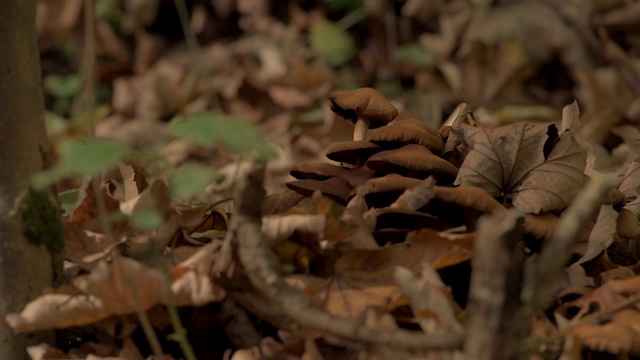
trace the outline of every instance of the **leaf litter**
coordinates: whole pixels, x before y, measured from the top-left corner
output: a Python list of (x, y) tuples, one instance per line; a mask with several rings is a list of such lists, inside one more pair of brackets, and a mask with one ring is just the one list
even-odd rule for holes
[[(73, 344), (42, 344), (29, 350), (33, 359), (59, 357), (143, 359), (152, 356), (143, 333), (145, 313), (168, 357), (186, 357), (168, 338), (180, 328), (168, 315), (175, 306), (198, 358), (390, 358), (456, 359), (473, 353), (468, 343), (418, 354), (412, 348), (357, 347), (358, 338), (340, 338), (318, 326), (299, 325), (297, 316), (249, 279), (251, 270), (238, 259), (238, 240), (231, 226), (234, 216), (243, 216), (232, 191), (251, 174), (252, 158), (268, 159), (264, 184), (269, 195), (262, 204), (262, 233), (280, 266), (281, 276), (317, 308), (363, 327), (384, 329), (390, 336), (408, 328), (415, 334), (462, 334), (483, 310), (468, 303), (471, 279), (487, 272), (471, 261), (491, 255), (477, 250), (477, 242), (490, 241), (495, 250), (505, 246), (496, 239), (477, 238), (478, 220), (514, 207), (521, 218), (510, 231), (522, 233), (521, 241), (508, 252), (533, 264), (564, 232), (558, 225), (568, 216), (566, 211), (604, 172), (619, 175), (619, 183), (594, 209), (569, 248), (567, 260), (545, 304), (519, 328), (503, 327), (501, 357), (508, 358), (513, 350), (529, 358), (597, 358), (605, 352), (619, 357), (639, 355), (637, 266), (640, 225), (637, 170), (640, 81), (633, 3), (588, 1), (589, 6), (546, 1), (524, 2), (409, 1), (395, 5), (368, 0), (359, 5), (327, 1), (284, 4), (264, 2), (185, 2), (189, 22), (181, 23), (176, 8), (157, 1), (120, 2), (105, 0), (95, 2), (96, 103), (93, 109), (83, 109), (79, 62), (87, 53), (81, 1), (37, 2), (37, 24), (47, 108), (58, 119), (50, 137), (56, 149), (55, 166), (34, 180), (34, 186), (54, 185), (59, 192), (66, 234), (65, 284), (46, 293), (6, 319), (17, 332), (64, 328), (67, 335), (82, 333)], [(390, 167), (364, 153), (344, 163), (330, 162), (325, 152), (332, 144), (351, 141), (354, 125), (332, 113), (328, 97), (333, 90), (346, 91), (360, 87), (377, 88), (398, 112), (398, 119), (366, 138), (404, 164)], [(312, 162), (336, 171), (318, 178), (300, 177), (301, 169)], [(402, 129), (411, 140), (380, 140), (384, 128)], [(89, 125), (83, 121), (87, 110), (94, 114), (96, 139), (82, 139)], [(420, 130), (436, 137), (436, 146), (419, 143)], [(500, 288), (487, 302), (518, 290), (518, 286)], [(304, 192), (293, 186), (294, 177), (309, 184)], [(119, 334), (94, 330), (109, 327), (128, 329)], [(442, 162), (447, 166), (447, 177), (433, 169)], [(504, 298), (504, 303), (524, 310), (526, 305)], [(519, 271), (502, 269), (507, 281)], [(413, 98), (428, 99), (416, 107)], [(382, 189), (383, 180), (396, 187)], [(398, 152), (404, 147), (421, 151)]]

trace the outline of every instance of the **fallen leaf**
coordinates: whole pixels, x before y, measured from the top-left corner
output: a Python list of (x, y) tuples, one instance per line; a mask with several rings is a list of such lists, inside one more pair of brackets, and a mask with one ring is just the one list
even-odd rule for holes
[(425, 262), (430, 264), (436, 270), (457, 264), (470, 259), (472, 255), (472, 242), (467, 238), (452, 240), (440, 236), (437, 232), (428, 229), (419, 231), (408, 241), (388, 248), (371, 250), (356, 250), (350, 251), (343, 255), (334, 263), (334, 275), (327, 279), (323, 279), (312, 277), (305, 277), (304, 285), (298, 285), (319, 302), (330, 312), (336, 315), (352, 318), (359, 316), (368, 306), (376, 306), (389, 311), (407, 302), (402, 291), (395, 282), (394, 275), (396, 267), (401, 266), (405, 267), (415, 274), (420, 274)]
[(455, 184), (471, 185), (483, 188), (494, 197), (500, 196), (511, 197), (514, 206), (528, 213), (538, 213), (542, 211), (560, 210), (566, 207), (583, 185), (584, 179), (583, 172), (586, 161), (586, 152), (575, 140), (570, 131), (566, 131), (558, 137), (555, 125), (533, 124), (521, 124), (509, 125), (493, 129), (478, 128), (463, 124), (464, 136), (471, 149), (460, 169)]
[(420, 277), (416, 277), (411, 270), (401, 267), (397, 267), (394, 276), (395, 280), (409, 297), (411, 306), (416, 317), (417, 317), (422, 329), (428, 334), (439, 331), (445, 330), (460, 332), (464, 329), (457, 319), (454, 309), (452, 296), (449, 290), (440, 278), (436, 271), (431, 268), (428, 264), (425, 263)]
[(599, 254), (607, 249), (614, 241), (614, 236), (617, 231), (617, 226), (618, 212), (615, 211), (612, 206), (606, 205), (601, 206), (599, 214), (595, 224), (590, 233), (586, 253), (577, 261), (580, 263), (584, 263), (595, 258)]
[(53, 293), (46, 294), (30, 302), (21, 312), (7, 315), (6, 319), (16, 332), (25, 332), (46, 329), (87, 325), (116, 314), (121, 315), (133, 313), (138, 309), (146, 310), (157, 304), (167, 304), (166, 290), (171, 288), (174, 298), (173, 302), (176, 306), (199, 305), (222, 299), (226, 294), (224, 290), (211, 282), (208, 275), (186, 270), (168, 286), (166, 273), (147, 267), (133, 259), (117, 256), (109, 263), (101, 261), (90, 274), (77, 277), (74, 281), (75, 291), (68, 287), (60, 289)]

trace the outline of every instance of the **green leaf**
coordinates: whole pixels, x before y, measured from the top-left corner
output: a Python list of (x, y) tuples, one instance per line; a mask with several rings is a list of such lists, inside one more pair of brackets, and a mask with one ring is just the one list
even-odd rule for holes
[(159, 211), (151, 209), (153, 210), (147, 210), (134, 212), (130, 217), (129, 220), (135, 227), (141, 230), (151, 230), (155, 229), (159, 227), (163, 224), (164, 220), (162, 215)]
[(79, 189), (73, 189), (58, 193), (57, 197), (58, 197), (60, 204), (61, 208), (65, 214), (69, 214), (74, 208), (77, 202), (79, 194)]
[(83, 176), (87, 175), (96, 175), (104, 171), (115, 167), (122, 158), (128, 154), (129, 150), (124, 144), (110, 139), (92, 138), (94, 139), (70, 140), (61, 143), (60, 146), (62, 154), (61, 162), (61, 166), (71, 174)]
[(317, 23), (310, 28), (309, 35), (309, 41), (311, 46), (315, 53), (331, 65), (338, 66), (343, 64), (350, 60), (356, 53), (356, 47), (355, 42), (348, 32), (335, 23), (324, 20)]
[(53, 96), (57, 98), (69, 99), (76, 95), (80, 92), (82, 85), (82, 81), (81, 77), (77, 74), (65, 75), (48, 75), (44, 80), (44, 87), (47, 92)]
[(418, 44), (411, 44), (407, 45), (399, 46), (396, 50), (395, 54), (395, 58), (400, 61), (410, 64), (418, 66), (429, 66), (434, 65), (436, 60), (434, 54), (426, 50)]
[(171, 196), (176, 199), (183, 199), (199, 193), (205, 189), (206, 187), (217, 179), (217, 175), (214, 169), (207, 167), (195, 165), (187, 165), (176, 170), (171, 177), (170, 182), (170, 188)]
[(56, 114), (52, 112), (46, 111), (45, 114), (45, 123), (47, 134), (50, 136), (56, 136), (64, 134), (67, 130), (69, 126), (68, 121)]
[(241, 153), (254, 149), (261, 139), (261, 134), (257, 127), (239, 118), (218, 113), (203, 113), (205, 114), (192, 115), (178, 118), (172, 121), (170, 130), (173, 135), (187, 139), (204, 146), (211, 146), (221, 144), (228, 148), (231, 152)]
[(256, 156), (259, 161), (267, 161), (276, 158), (281, 152), (279, 148), (273, 143), (269, 142), (262, 142), (257, 144), (255, 150)]
[(69, 171), (61, 165), (57, 166), (40, 172), (35, 174), (32, 179), (31, 185), (37, 190), (41, 190), (56, 183), (60, 179), (69, 175)]

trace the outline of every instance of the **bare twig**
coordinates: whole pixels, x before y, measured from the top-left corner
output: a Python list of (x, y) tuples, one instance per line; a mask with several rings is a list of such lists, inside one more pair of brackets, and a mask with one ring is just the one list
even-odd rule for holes
[(353, 341), (416, 350), (432, 350), (460, 348), (462, 341), (460, 334), (446, 333), (430, 334), (428, 337), (420, 333), (404, 330), (394, 330), (366, 327), (346, 319), (334, 316), (312, 305), (310, 301), (297, 290), (287, 285), (278, 269), (278, 260), (261, 234), (261, 204), (265, 194), (263, 187), (264, 165), (255, 165), (244, 180), (236, 189), (236, 208), (230, 225), (239, 245), (239, 258), (253, 285), (277, 302), (285, 313), (302, 325), (332, 334)]
[(522, 281), (522, 267), (524, 260), (524, 252), (521, 243), (523, 233), (521, 212), (515, 209), (498, 211), (489, 216), (482, 217), (479, 221), (474, 250), (475, 255), (472, 261), (473, 268), (470, 291), (470, 318), (468, 332), (465, 342), (465, 353), (469, 359), (478, 359), (496, 360), (510, 358), (510, 347), (518, 343), (517, 335), (512, 332), (515, 314), (520, 305), (520, 285)]

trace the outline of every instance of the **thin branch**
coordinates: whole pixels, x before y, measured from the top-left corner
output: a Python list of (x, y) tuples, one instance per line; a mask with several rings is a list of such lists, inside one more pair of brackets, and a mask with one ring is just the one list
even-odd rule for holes
[(235, 191), (236, 207), (231, 223), (231, 228), (239, 244), (239, 258), (252, 284), (279, 304), (284, 312), (301, 325), (329, 333), (349, 340), (378, 345), (415, 350), (438, 350), (460, 348), (462, 343), (461, 334), (439, 333), (427, 335), (405, 330), (394, 330), (365, 327), (346, 319), (334, 316), (316, 307), (299, 291), (287, 285), (278, 269), (279, 265), (276, 256), (268, 246), (261, 231), (261, 204), (265, 194), (263, 187), (264, 175), (264, 165), (255, 165)]
[(465, 353), (469, 359), (478, 359), (496, 360), (510, 358), (513, 346), (519, 343), (521, 333), (512, 331), (518, 319), (515, 315), (520, 305), (520, 293), (523, 273), (522, 266), (524, 262), (522, 213), (515, 209), (504, 210), (480, 218), (474, 248), (475, 255), (472, 261), (472, 278), (471, 276), (468, 335), (465, 340)]

